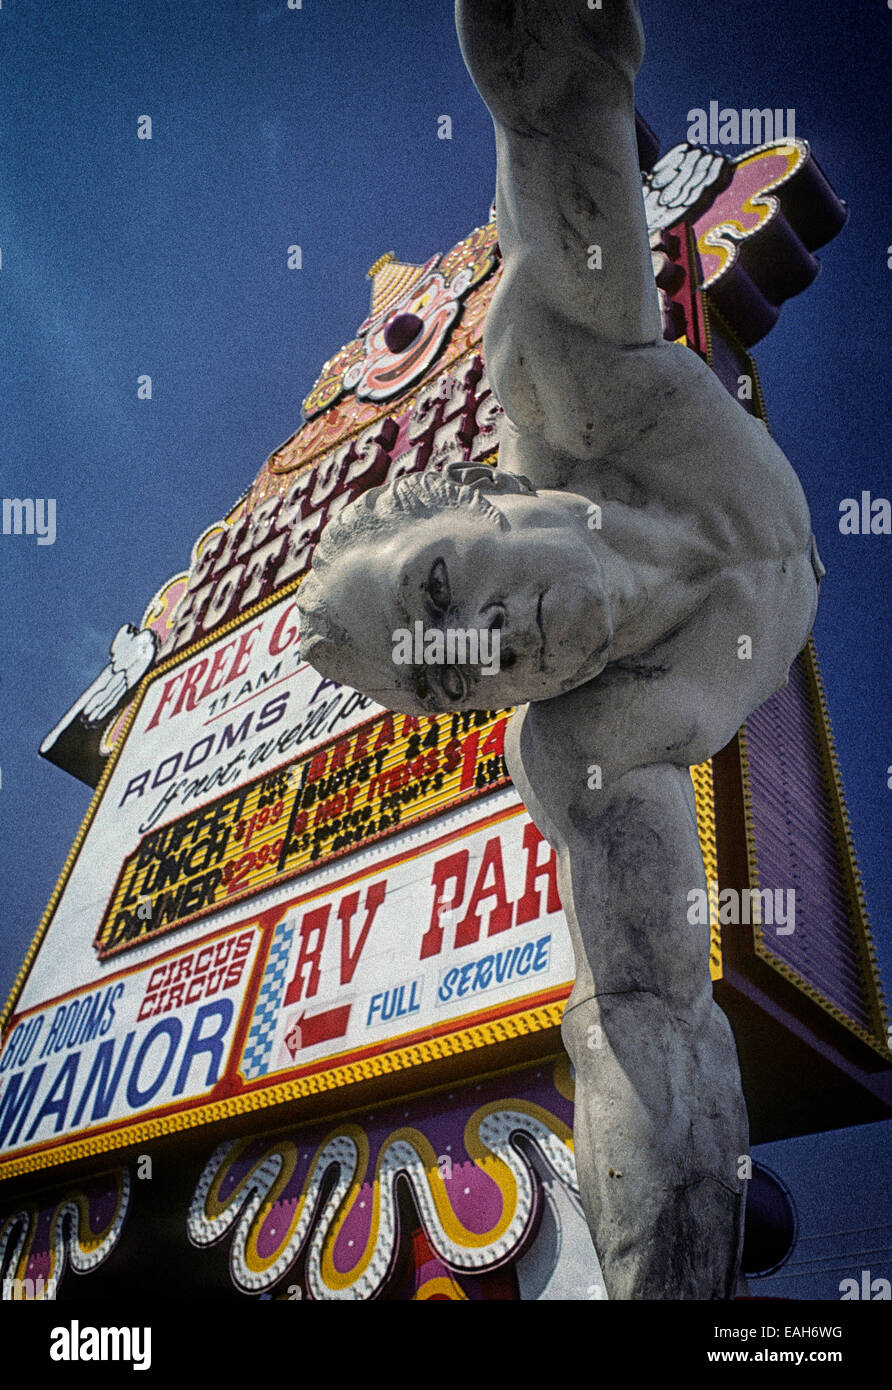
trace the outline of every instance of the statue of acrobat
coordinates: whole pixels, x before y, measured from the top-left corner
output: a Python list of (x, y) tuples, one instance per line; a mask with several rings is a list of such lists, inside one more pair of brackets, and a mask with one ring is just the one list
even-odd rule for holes
[[(457, 0), (457, 22), (464, 59), (494, 121), (498, 161), (496, 214), (503, 269), (483, 333), (488, 376), (506, 415), (497, 470), (457, 465), (444, 472), (404, 477), (355, 501), (324, 533), (299, 596), (305, 658), (322, 673), (407, 713), (516, 706), (505, 747), (509, 771), (536, 824), (557, 852), (561, 896), (575, 951), (576, 975), (561, 1031), (576, 1072), (575, 1151), (583, 1204), (610, 1299), (731, 1299), (738, 1277), (745, 1194), (737, 1166), (748, 1150), (748, 1125), (733, 1034), (711, 991), (708, 928), (688, 923), (689, 892), (705, 886), (689, 767), (717, 754), (752, 711), (781, 686), (815, 619), (821, 573), (805, 498), (796, 474), (761, 422), (747, 415), (694, 352), (664, 341), (646, 227), (635, 135), (634, 79), (644, 53), (636, 0)], [(498, 633), (498, 666), (394, 664), (394, 633), (424, 627)], [(739, 659), (742, 635), (751, 638), (751, 660)]]

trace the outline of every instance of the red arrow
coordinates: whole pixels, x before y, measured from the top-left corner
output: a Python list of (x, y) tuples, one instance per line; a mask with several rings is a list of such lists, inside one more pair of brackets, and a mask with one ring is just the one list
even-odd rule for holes
[(293, 1053), (300, 1048), (306, 1048), (321, 1042), (344, 1036), (348, 1025), (352, 1004), (346, 1004), (309, 1016), (301, 1014), (289, 1032), (289, 1045), (293, 1045)]

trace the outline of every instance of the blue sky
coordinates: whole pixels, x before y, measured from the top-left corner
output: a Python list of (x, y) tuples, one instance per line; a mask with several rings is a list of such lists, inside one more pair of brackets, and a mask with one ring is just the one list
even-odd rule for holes
[[(89, 791), (36, 755), (42, 737), (104, 664), (110, 639), (123, 621), (136, 621), (158, 586), (186, 565), (195, 535), (230, 508), (267, 456), (300, 422), (300, 403), (325, 360), (354, 334), (368, 307), (367, 267), (385, 250), (419, 263), (486, 220), (496, 175), (491, 125), (460, 60), (449, 0), (307, 0), (294, 12), (284, 2), (68, 0), (65, 6), (6, 0), (0, 13), (0, 293), (4, 322), (0, 354), (3, 495), (56, 497), (58, 537), (52, 548), (22, 537), (1, 537), (4, 658), (0, 690), (3, 909), (0, 991), (5, 995), (87, 807)], [(787, 107), (851, 212), (848, 226), (821, 254), (822, 273), (756, 351), (773, 431), (803, 479), (828, 576), (815, 631), (874, 932), (887, 985), (892, 979), (887, 769), (892, 763), (888, 702), (892, 664), (887, 624), (892, 538), (841, 536), (838, 502), (863, 490), (890, 496), (887, 407), (890, 318), (887, 51), (892, 14), (882, 0), (645, 1), (648, 48), (637, 103), (666, 148), (684, 138), (690, 107)], [(804, 1251), (856, 1256), (859, 1228), (892, 1220), (881, 1175), (891, 1124), (765, 1147), (765, 1159), (790, 1183), (803, 1211)], [(782, 1290), (834, 1298), (831, 1274), (808, 1274), (811, 1261)], [(874, 1274), (892, 1275), (889, 1238), (880, 1256), (864, 1257)], [(297, 241), (303, 248), (303, 270), (286, 270), (286, 248)], [(136, 377), (152, 374), (153, 399), (137, 401)], [(152, 141), (135, 138), (141, 114), (153, 117)], [(452, 116), (453, 140), (436, 139), (440, 114)]]

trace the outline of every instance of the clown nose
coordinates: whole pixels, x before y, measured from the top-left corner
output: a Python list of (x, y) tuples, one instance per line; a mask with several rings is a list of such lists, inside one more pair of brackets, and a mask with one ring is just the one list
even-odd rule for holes
[(417, 315), (410, 313), (395, 315), (387, 324), (384, 331), (384, 339), (389, 351), (396, 354), (405, 351), (416, 338), (423, 328), (423, 320)]

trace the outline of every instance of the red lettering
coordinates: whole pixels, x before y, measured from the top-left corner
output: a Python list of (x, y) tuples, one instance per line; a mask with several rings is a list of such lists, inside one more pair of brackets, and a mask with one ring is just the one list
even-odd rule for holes
[(154, 1003), (156, 997), (154, 993), (147, 992), (141, 1004), (137, 1017), (137, 1021), (140, 1021), (151, 1016), (151, 1010), (147, 1007)]
[[(547, 879), (547, 892), (546, 913), (557, 912), (561, 906), (557, 882), (557, 861), (555, 853), (532, 822), (528, 822), (523, 831), (523, 848), (526, 854), (526, 868), (524, 890), (517, 904), (516, 920), (518, 925), (539, 918), (541, 911), (540, 894), (535, 885), (541, 877)], [(540, 862), (538, 857), (539, 847), (544, 844), (548, 847), (545, 860)]]
[[(477, 908), (488, 898), (494, 898), (495, 902), (489, 914), (488, 937), (511, 928), (513, 913), (512, 905), (507, 899), (500, 839), (496, 836), (487, 841), (466, 914), (456, 927), (455, 946), (459, 947), (476, 942), (479, 938), (482, 920)], [(491, 872), (493, 877), (492, 885), (486, 883)]]
[(338, 910), (338, 916), (341, 922), (341, 965), (340, 978), (341, 984), (350, 984), (377, 911), (385, 899), (386, 891), (386, 879), (372, 884), (367, 888), (365, 904), (366, 918), (359, 935), (355, 949), (351, 953), (350, 946), (350, 930), (353, 916), (359, 904), (359, 891), (349, 894), (343, 898)]
[(206, 981), (204, 976), (198, 976), (191, 981), (188, 988), (185, 1001), (187, 1005), (197, 1002), (201, 998)]
[(238, 960), (242, 959), (248, 955), (250, 951), (253, 938), (253, 932), (244, 932), (236, 939), (233, 960)]
[(301, 944), (294, 974), (285, 994), (284, 1006), (298, 1002), (304, 997), (312, 997), (317, 991), (321, 972), (320, 959), (325, 940), (331, 903), (304, 913), (300, 928)]
[(343, 767), (350, 749), (350, 740), (345, 740), (337, 744), (332, 752), (329, 768), (332, 772)]
[(183, 677), (183, 672), (179, 672), (164, 683), (161, 698), (154, 714), (150, 722), (147, 727), (147, 731), (158, 724), (162, 710), (167, 702), (171, 699), (174, 687)]
[(463, 757), (462, 770), (459, 787), (462, 791), (470, 788), (474, 785), (479, 737), (479, 732), (474, 731), (462, 743)]
[(255, 636), (262, 628), (262, 622), (247, 629), (240, 635), (230, 674), (222, 684), (228, 684), (242, 675), (246, 670), (250, 660), (251, 648)]
[(232, 953), (233, 943), (233, 939), (229, 937), (218, 943), (215, 949), (214, 960), (214, 968), (221, 967), (227, 963)]
[(198, 699), (203, 699), (218, 689), (223, 680), (218, 680), (216, 684), (213, 683), (216, 676), (221, 673), (224, 662), (225, 655), (236, 643), (232, 641), (225, 644), (217, 650), (213, 656), (208, 678)]
[(176, 717), (182, 710), (184, 706), (189, 711), (194, 709), (199, 697), (197, 687), (198, 682), (203, 675), (209, 663), (207, 658), (200, 658), (197, 662), (187, 668), (184, 674), (184, 682), (179, 697), (170, 717)]
[(409, 767), (407, 763), (401, 763), (387, 773), (382, 775), (387, 778), (388, 791), (392, 793), (401, 789), (407, 785), (410, 779)]
[(314, 755), (307, 770), (306, 777), (307, 784), (319, 779), (325, 771), (328, 753), (327, 750), (321, 750)]
[(452, 739), (447, 744), (443, 751), (444, 763), (444, 770), (448, 773), (454, 771), (461, 761), (461, 752), (462, 746), (456, 739)]
[(358, 762), (368, 756), (367, 742), (371, 732), (367, 730), (357, 734), (355, 740), (353, 752), (353, 762)]
[(374, 745), (374, 750), (376, 751), (392, 743), (395, 737), (393, 717), (389, 712), (384, 718), (379, 732)]
[[(434, 894), (430, 923), (421, 941), (419, 960), (439, 954), (443, 945), (444, 928), (440, 923), (444, 912), (452, 913), (461, 903), (464, 896), (469, 858), (468, 850), (464, 849), (435, 862), (432, 874), (432, 883)], [(446, 901), (445, 888), (450, 879), (456, 884), (451, 901)]]
[(506, 717), (496, 723), (484, 741), (480, 751), (481, 757), (487, 757), (504, 755), (504, 744), (508, 721)]
[(172, 984), (176, 983), (182, 979), (190, 977), (192, 972), (192, 955), (182, 958), (175, 962), (170, 976), (169, 983)]
[(314, 827), (342, 814), (345, 804), (345, 796), (339, 792), (334, 797), (320, 803), (317, 807), (313, 821)]
[(277, 655), (288, 648), (299, 637), (299, 630), (295, 625), (285, 628), (286, 622), (292, 613), (297, 611), (297, 606), (291, 603), (285, 609), (277, 621), (272, 633), (269, 644), (269, 654)]

